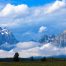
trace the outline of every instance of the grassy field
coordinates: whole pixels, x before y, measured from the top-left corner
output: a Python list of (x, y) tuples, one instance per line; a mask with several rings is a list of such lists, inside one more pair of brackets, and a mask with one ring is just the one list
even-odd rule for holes
[(0, 62), (0, 66), (66, 66), (66, 61), (57, 61), (55, 62), (56, 61), (51, 62), (47, 61), (44, 62), (43, 60), (43, 62), (39, 61), (34, 61), (36, 62), (31, 61), (33, 62)]

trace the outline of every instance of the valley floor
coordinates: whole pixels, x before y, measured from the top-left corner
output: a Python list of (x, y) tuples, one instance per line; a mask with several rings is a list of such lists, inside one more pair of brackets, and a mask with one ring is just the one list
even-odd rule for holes
[(38, 61), (31, 61), (29, 62), (0, 62), (0, 66), (66, 66), (66, 61), (52, 61), (54, 62), (46, 61), (42, 61), (44, 62)]

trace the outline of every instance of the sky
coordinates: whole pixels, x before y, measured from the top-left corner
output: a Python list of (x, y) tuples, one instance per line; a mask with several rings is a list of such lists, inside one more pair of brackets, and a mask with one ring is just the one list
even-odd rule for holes
[[(0, 50), (1, 57), (2, 56), (9, 53), (15, 53), (13, 52), (19, 50), (19, 51), (22, 56), (22, 52), (27, 54), (24, 54), (28, 56), (29, 56), (29, 52), (31, 56), (34, 55), (38, 56), (42, 55), (42, 56), (46, 55), (44, 56), (49, 56), (55, 54), (66, 54), (66, 53), (62, 51), (66, 50), (66, 48), (58, 48), (54, 46), (51, 45), (51, 46), (48, 44), (44, 45), (43, 43), (43, 45), (39, 47), (39, 43), (31, 42), (32, 39), (37, 40), (42, 36), (40, 35), (47, 34), (59, 34), (63, 32), (65, 29), (66, 31), (66, 0), (0, 0), (0, 26), (4, 28), (5, 27), (11, 31), (13, 31), (11, 32), (15, 35), (16, 39), (20, 41), (20, 43), (19, 43), (15, 46), (17, 47), (11, 50), (12, 51), (8, 51)], [(43, 52), (46, 48), (46, 51), (45, 52), (47, 51), (48, 53), (43, 53)], [(54, 50), (50, 51), (49, 50), (53, 47)], [(33, 52), (34, 54), (31, 53)], [(22, 45), (22, 49), (21, 47)], [(25, 51), (22, 51), (23, 50)], [(54, 52), (56, 53), (53, 53)]]
[[(65, 0), (35, 0), (37, 1), (33, 0), (1, 0), (0, 3), (0, 26), (3, 27), (8, 27), (8, 29), (10, 29), (14, 34), (18, 40), (22, 41), (26, 40), (30, 40), (34, 38), (33, 35), (34, 37), (34, 35), (38, 37), (39, 34), (42, 33), (54, 34), (58, 34), (62, 32), (66, 29), (66, 21), (65, 23), (66, 19), (66, 11), (65, 13), (66, 9), (66, 4)], [(41, 31), (43, 32), (39, 31), (40, 29), (44, 31)], [(59, 27), (63, 26), (62, 27), (62, 28)], [(41, 28), (42, 26), (42, 29)], [(45, 32), (44, 30), (45, 29)], [(25, 37), (27, 38), (24, 38)]]
[(0, 3), (6, 4), (9, 3), (15, 5), (26, 4), (31, 7), (34, 6), (39, 6), (49, 3), (56, 1), (54, 0), (1, 0)]

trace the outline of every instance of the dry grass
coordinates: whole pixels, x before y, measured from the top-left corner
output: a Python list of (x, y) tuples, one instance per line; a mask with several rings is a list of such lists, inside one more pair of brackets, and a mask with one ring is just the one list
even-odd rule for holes
[(51, 62), (47, 61), (43, 62), (37, 61), (39, 62), (0, 62), (0, 66), (66, 66), (66, 61), (58, 61), (54, 62), (56, 61)]

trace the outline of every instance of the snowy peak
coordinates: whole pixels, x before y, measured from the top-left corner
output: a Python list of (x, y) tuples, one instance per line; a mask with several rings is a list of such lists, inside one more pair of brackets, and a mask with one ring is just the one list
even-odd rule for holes
[(54, 45), (58, 47), (66, 47), (66, 31), (65, 29), (62, 33), (56, 36), (54, 35), (43, 35), (39, 41), (41, 43), (50, 43), (50, 42)]
[(55, 38), (54, 42), (51, 42), (55, 45), (61, 47), (66, 47), (66, 29), (64, 32), (59, 35)]
[(14, 44), (18, 42), (15, 38), (11, 31), (10, 31), (6, 28), (2, 29), (0, 26), (0, 45), (6, 43), (6, 42), (10, 44)]
[(63, 34), (66, 34), (66, 30), (64, 30)]
[(1, 30), (1, 34), (6, 34), (7, 35), (12, 33), (6, 28), (5, 28)]

